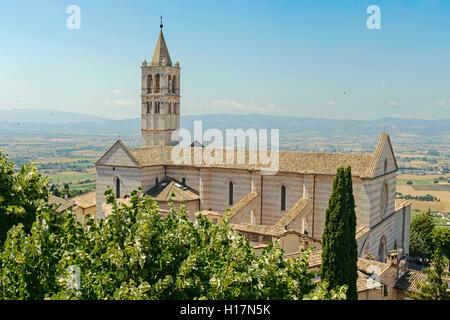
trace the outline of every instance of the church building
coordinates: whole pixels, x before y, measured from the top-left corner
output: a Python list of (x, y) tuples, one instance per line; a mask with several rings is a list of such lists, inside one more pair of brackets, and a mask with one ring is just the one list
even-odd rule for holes
[[(358, 251), (360, 258), (370, 254), (380, 261), (385, 261), (389, 250), (396, 250), (407, 255), (409, 246), (410, 204), (395, 205), (397, 163), (388, 133), (382, 133), (373, 154), (314, 153), (279, 151), (279, 169), (276, 174), (265, 175), (261, 164), (238, 164), (178, 163), (171, 158), (177, 141), (177, 131), (180, 127), (180, 80), (181, 70), (179, 62), (173, 63), (161, 29), (151, 63), (144, 60), (141, 66), (141, 134), (141, 148), (132, 150), (119, 140), (96, 162), (96, 218), (103, 218), (107, 214), (104, 210), (105, 192), (110, 185), (118, 199), (127, 199), (133, 190), (141, 188), (157, 201), (162, 211), (168, 210), (168, 200), (173, 193), (175, 206), (185, 202), (189, 218), (193, 220), (199, 212), (218, 220), (228, 211), (233, 228), (245, 234), (255, 243), (263, 243), (275, 238), (286, 239), (295, 235), (320, 243), (334, 176), (340, 166), (351, 166), (357, 219), (357, 233)], [(203, 146), (191, 145), (192, 152)]]

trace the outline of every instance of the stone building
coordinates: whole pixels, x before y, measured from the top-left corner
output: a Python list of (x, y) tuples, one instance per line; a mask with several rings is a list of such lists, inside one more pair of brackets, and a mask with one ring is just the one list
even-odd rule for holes
[[(184, 197), (189, 203), (189, 215), (195, 219), (195, 211), (207, 211), (218, 217), (230, 209), (231, 221), (234, 225), (255, 229), (273, 227), (309, 237), (313, 241), (320, 241), (325, 219), (325, 212), (332, 189), (332, 182), (337, 170), (341, 166), (351, 165), (357, 220), (357, 239), (360, 258), (370, 252), (381, 261), (385, 261), (388, 251), (396, 249), (407, 255), (409, 246), (409, 227), (410, 207), (408, 203), (395, 207), (397, 163), (388, 134), (382, 133), (373, 154), (308, 153), (280, 151), (278, 172), (270, 175), (264, 174), (264, 164), (260, 162), (250, 163), (250, 151), (245, 151), (245, 164), (223, 162), (216, 164), (192, 161), (180, 163), (173, 158), (179, 125), (180, 111), (180, 66), (178, 62), (173, 67), (163, 34), (162, 29), (150, 65), (144, 60), (142, 67), (142, 91), (141, 95), (142, 133), (141, 149), (129, 150), (119, 139), (96, 163), (96, 183), (97, 219), (106, 216), (102, 210), (105, 199), (104, 193), (109, 185), (113, 188), (117, 198), (126, 198), (132, 191), (142, 187), (144, 192), (157, 198), (160, 207), (167, 209), (167, 192), (160, 193), (165, 189), (164, 183), (172, 183), (171, 187), (178, 189), (177, 202)], [(190, 157), (203, 147), (194, 145), (187, 149)]]

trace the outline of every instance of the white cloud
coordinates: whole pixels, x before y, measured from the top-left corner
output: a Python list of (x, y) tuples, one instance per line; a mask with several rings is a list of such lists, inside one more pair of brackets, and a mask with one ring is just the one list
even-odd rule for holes
[(394, 101), (390, 101), (389, 104), (392, 105), (396, 106), (400, 104), (399, 103)]
[(123, 106), (137, 106), (138, 104), (138, 102), (130, 100), (116, 100), (115, 103), (116, 104)]
[(112, 89), (108, 91), (111, 93), (116, 94), (120, 94), (123, 92), (121, 90), (117, 89)]
[(381, 84), (383, 86), (387, 86), (388, 83), (384, 81), (382, 81)]
[(328, 101), (328, 105), (334, 105), (337, 103), (335, 101), (331, 100), (332, 101)]
[(279, 111), (274, 104), (263, 104), (253, 101), (247, 104), (241, 103), (235, 101), (229, 100), (224, 100), (218, 99), (211, 101), (216, 110), (215, 111), (220, 113), (241, 112), (246, 112), (267, 113), (277, 111)]
[(435, 105), (442, 106), (450, 106), (450, 99), (438, 99), (440, 100), (435, 100), (434, 103)]

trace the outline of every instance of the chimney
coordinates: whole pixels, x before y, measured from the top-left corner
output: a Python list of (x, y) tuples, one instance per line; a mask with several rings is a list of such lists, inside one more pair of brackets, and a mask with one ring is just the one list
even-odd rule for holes
[(310, 246), (309, 244), (309, 240), (307, 236), (301, 235), (299, 239), (299, 250), (306, 249)]
[(398, 254), (397, 250), (392, 250), (387, 253), (387, 263), (393, 265), (397, 265), (398, 263)]

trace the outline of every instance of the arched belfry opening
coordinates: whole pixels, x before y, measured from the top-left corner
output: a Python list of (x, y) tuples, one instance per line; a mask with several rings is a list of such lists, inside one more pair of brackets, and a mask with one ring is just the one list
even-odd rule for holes
[(116, 198), (120, 198), (121, 193), (120, 186), (121, 183), (120, 178), (117, 177), (115, 180), (115, 196)]
[(159, 93), (160, 91), (160, 76), (161, 75), (157, 74), (155, 76), (155, 89), (154, 93)]
[(171, 91), (173, 94), (176, 94), (176, 76), (173, 76), (172, 80)]
[(233, 196), (234, 191), (233, 188), (234, 190), (234, 185), (232, 181), (230, 181), (229, 184), (229, 203), (227, 203), (231, 206), (232, 206), (234, 201)]
[(284, 211), (286, 210), (286, 186), (283, 185), (281, 188), (281, 210)]
[(149, 74), (147, 78), (147, 93), (152, 93), (153, 89), (153, 78), (151, 74)]

